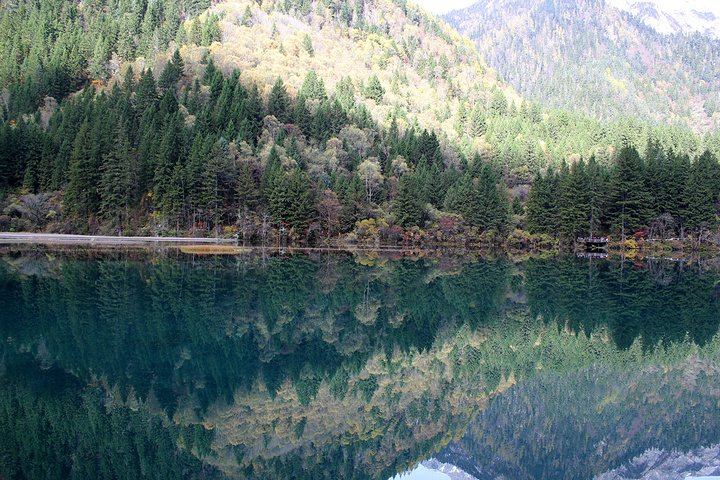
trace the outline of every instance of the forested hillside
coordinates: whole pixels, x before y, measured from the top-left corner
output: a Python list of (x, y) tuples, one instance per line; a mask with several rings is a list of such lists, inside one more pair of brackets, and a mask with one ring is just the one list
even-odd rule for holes
[[(591, 158), (611, 179), (617, 154), (625, 146), (646, 157), (660, 151), (667, 159), (679, 155), (690, 165), (706, 151), (713, 169), (720, 151), (720, 134), (697, 136), (682, 126), (653, 125), (631, 117), (604, 122), (564, 110), (549, 110), (520, 97), (485, 66), (472, 44), (434, 17), (401, 0), (364, 2), (278, 1), (221, 3), (204, 10), (201, 4), (94, 3), (90, 4), (46, 0), (2, 4), (2, 25), (12, 32), (0, 48), (8, 60), (2, 72), (3, 105), (0, 141), (0, 230), (138, 234), (240, 235), (245, 242), (273, 242), (279, 234), (289, 234), (291, 239), (315, 241), (348, 233), (357, 241), (461, 242), (526, 228), (525, 204), (533, 178)], [(609, 196), (605, 217), (591, 228), (618, 230), (617, 205)], [(715, 185), (704, 205), (718, 200)], [(527, 226), (535, 229), (528, 205)], [(687, 171), (676, 179), (684, 185), (688, 179)], [(587, 230), (585, 223), (566, 234)]]
[(713, 60), (720, 55), (720, 41), (699, 34), (683, 35), (661, 35), (628, 13), (619, 11), (603, 0), (534, 0), (529, 2), (481, 0), (470, 8), (449, 13), (444, 18), (462, 33), (470, 36), (490, 66), (522, 95), (549, 107), (566, 108), (571, 105), (579, 111), (600, 119), (615, 119), (630, 115), (657, 122), (686, 125), (700, 132), (717, 131), (720, 120), (720, 66)]

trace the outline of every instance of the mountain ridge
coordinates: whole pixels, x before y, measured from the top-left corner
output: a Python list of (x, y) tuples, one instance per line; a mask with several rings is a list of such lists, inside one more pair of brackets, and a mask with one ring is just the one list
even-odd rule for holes
[(696, 32), (716, 39), (720, 38), (720, 10), (713, 11), (707, 7), (697, 7), (690, 2), (674, 2), (672, 7), (659, 5), (651, 1), (609, 0), (615, 7), (632, 14), (654, 29), (659, 33), (666, 34), (682, 34), (689, 35)]
[(551, 108), (570, 108), (603, 121), (633, 115), (657, 123), (683, 124), (700, 133), (717, 130), (720, 123), (720, 113), (717, 106), (720, 101), (720, 67), (709, 60), (720, 55), (720, 42), (701, 35), (661, 35), (630, 13), (620, 11), (603, 0), (569, 2), (562, 0), (538, 0), (528, 3), (507, 0), (499, 2), (481, 1), (470, 7), (441, 17), (461, 32), (471, 37), (487, 63), (522, 96)]

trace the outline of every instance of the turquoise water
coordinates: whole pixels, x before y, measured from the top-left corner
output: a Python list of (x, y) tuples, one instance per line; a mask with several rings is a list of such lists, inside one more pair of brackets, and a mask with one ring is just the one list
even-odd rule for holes
[(327, 254), (192, 256), (174, 250), (101, 253), (5, 249), (0, 261), (0, 432), (0, 477), (89, 478), (390, 478), (433, 456), (468, 470), (516, 478), (588, 478), (621, 465), (650, 448), (689, 450), (720, 441), (717, 363), (720, 277), (713, 261), (680, 262), (531, 258), (522, 261), (429, 255)]

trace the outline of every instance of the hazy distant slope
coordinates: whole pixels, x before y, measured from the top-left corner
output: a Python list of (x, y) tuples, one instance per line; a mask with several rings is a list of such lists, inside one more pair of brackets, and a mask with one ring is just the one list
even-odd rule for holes
[(669, 34), (690, 34), (697, 32), (716, 39), (720, 38), (720, 9), (716, 6), (714, 11), (709, 11), (710, 5), (700, 7), (687, 0), (675, 1), (670, 5), (663, 7), (651, 1), (609, 0), (609, 3), (632, 14), (643, 21), (646, 25), (650, 26), (660, 33)]
[(697, 34), (689, 36), (671, 36), (659, 34), (628, 13), (621, 12), (602, 0), (533, 0), (526, 2), (511, 0), (482, 0), (472, 7), (449, 13), (444, 18), (462, 33), (470, 36), (487, 62), (522, 95), (552, 107), (575, 109), (602, 119), (608, 119), (631, 115), (673, 123), (684, 123), (699, 131), (715, 130), (720, 123), (718, 108), (718, 93), (720, 89), (720, 65), (714, 60), (720, 56), (720, 42)]

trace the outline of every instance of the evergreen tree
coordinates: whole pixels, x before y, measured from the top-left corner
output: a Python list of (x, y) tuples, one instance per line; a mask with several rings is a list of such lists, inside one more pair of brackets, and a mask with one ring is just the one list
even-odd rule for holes
[(717, 211), (715, 206), (719, 199), (720, 191), (720, 166), (712, 153), (707, 151), (694, 162), (688, 177), (684, 194), (687, 207), (684, 216), (690, 231), (701, 236), (704, 232), (716, 228), (718, 223)]
[(237, 176), (233, 160), (230, 154), (228, 142), (223, 138), (213, 144), (205, 170), (203, 174), (204, 204), (207, 216), (214, 222), (215, 235), (219, 234), (219, 227), (226, 215), (226, 209), (230, 204), (230, 195), (234, 190)]
[(531, 232), (550, 233), (556, 231), (557, 223), (557, 203), (556, 192), (557, 180), (554, 172), (550, 167), (545, 176), (538, 174), (533, 182), (526, 204), (527, 220), (528, 226)]
[(586, 169), (587, 183), (588, 221), (589, 236), (595, 236), (600, 229), (601, 222), (605, 214), (607, 185), (604, 174), (597, 162), (593, 155), (588, 162)]
[(300, 93), (295, 100), (295, 104), (293, 108), (292, 119), (293, 123), (303, 132), (310, 133), (314, 123), (313, 118), (307, 106), (306, 96)]
[(374, 100), (378, 105), (382, 100), (384, 93), (385, 95), (385, 90), (379, 80), (377, 75), (373, 74), (368, 80), (367, 86), (365, 90), (365, 97)]
[(314, 70), (310, 70), (307, 74), (303, 82), (299, 95), (303, 95), (307, 98), (315, 99), (321, 101), (327, 100), (327, 95), (323, 81)]
[(613, 175), (611, 187), (611, 219), (612, 223), (620, 231), (622, 240), (626, 239), (629, 232), (633, 232), (647, 221), (646, 208), (646, 201), (648, 197), (644, 180), (645, 166), (637, 151), (632, 147), (624, 147), (619, 153)]
[(558, 207), (559, 219), (559, 230), (566, 238), (573, 239), (588, 233), (590, 218), (589, 205), (588, 182), (586, 174), (584, 161), (581, 160), (574, 164), (571, 171), (564, 161), (559, 176), (560, 191)]
[(75, 139), (70, 160), (68, 177), (69, 181), (65, 197), (65, 204), (68, 215), (75, 218), (82, 231), (87, 231), (85, 225), (90, 216), (97, 212), (99, 202), (98, 193), (99, 175), (96, 151), (97, 142), (89, 125), (86, 120), (81, 126)]
[(192, 226), (193, 230), (198, 222), (200, 210), (204, 210), (204, 178), (205, 162), (211, 151), (213, 142), (211, 137), (204, 138), (203, 135), (197, 134), (194, 139), (187, 159), (184, 176), (186, 184), (186, 203), (189, 219)]
[(267, 111), (269, 115), (273, 115), (282, 123), (289, 123), (291, 120), (291, 104), (289, 96), (282, 80), (279, 76), (272, 89), (268, 98), (268, 102)]
[(248, 97), (243, 102), (237, 120), (236, 124), (240, 126), (240, 138), (253, 146), (257, 145), (257, 140), (262, 131), (263, 120), (265, 115), (265, 111), (258, 90), (257, 85), (253, 84), (248, 93)]
[(397, 217), (397, 223), (405, 227), (415, 226), (413, 225), (421, 226), (423, 222), (424, 208), (420, 196), (420, 189), (418, 183), (418, 179), (413, 175), (403, 175), (398, 185), (398, 190), (395, 201), (395, 209)]
[(515, 196), (513, 199), (511, 206), (513, 215), (524, 215), (525, 211), (524, 212), (524, 207), (520, 198), (521, 197)]
[(172, 60), (167, 62), (165, 67), (162, 72), (158, 82), (158, 86), (161, 91), (165, 91), (174, 87), (174, 86), (180, 79), (184, 72), (184, 62), (177, 49), (176, 49), (174, 54)]
[(314, 50), (310, 36), (306, 33), (303, 38), (303, 47), (310, 57), (314, 57)]
[(508, 103), (507, 99), (505, 95), (501, 90), (496, 87), (494, 87), (491, 95), (490, 104), (488, 108), (488, 116), (492, 118), (493, 117), (502, 117), (506, 115), (508, 107)]
[(133, 199), (132, 195), (135, 188), (134, 173), (134, 161), (132, 153), (132, 148), (123, 128), (117, 128), (115, 146), (103, 159), (100, 169), (100, 214), (104, 219), (117, 221), (119, 235), (122, 235), (123, 215), (127, 218), (130, 204)]
[(240, 211), (250, 211), (258, 207), (260, 196), (259, 186), (256, 180), (254, 169), (249, 161), (244, 161), (239, 168), (235, 193), (236, 199), (238, 203)]
[(139, 115), (143, 115), (146, 110), (154, 106), (158, 101), (158, 95), (156, 87), (156, 83), (151, 70), (146, 68), (142, 73), (135, 90), (136, 94), (135, 99), (135, 103), (136, 109)]
[(477, 103), (472, 111), (470, 118), (470, 135), (477, 138), (483, 135), (486, 131), (486, 123), (485, 114), (483, 109), (479, 103)]

